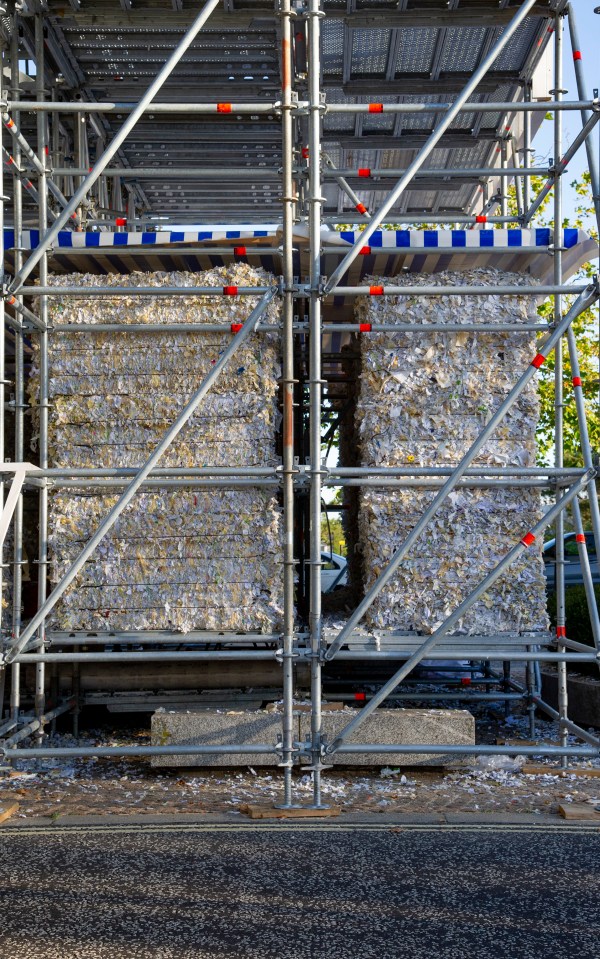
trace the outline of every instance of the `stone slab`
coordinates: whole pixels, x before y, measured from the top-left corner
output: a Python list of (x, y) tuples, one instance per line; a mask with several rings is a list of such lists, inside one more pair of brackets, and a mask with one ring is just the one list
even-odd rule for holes
[[(173, 745), (245, 745), (276, 744), (281, 730), (281, 716), (261, 710), (243, 710), (237, 711), (169, 709), (160, 708), (151, 717), (151, 742), (152, 746)], [(277, 765), (277, 755), (245, 753), (235, 754), (200, 754), (153, 756), (150, 763), (154, 767), (176, 767), (191, 766), (195, 767), (270, 766)]]
[[(152, 746), (179, 745), (275, 744), (281, 732), (281, 714), (264, 711), (239, 711), (160, 709), (152, 717)], [(349, 742), (376, 744), (429, 744), (473, 745), (475, 741), (475, 720), (467, 710), (380, 709), (366, 720)], [(154, 767), (192, 767), (273, 766), (277, 764), (277, 755), (244, 753), (236, 754), (200, 754), (153, 756), (151, 762)], [(403, 753), (400, 748), (397, 753), (362, 753), (334, 755), (331, 759), (332, 764), (343, 766), (439, 765), (449, 758), (443, 754)], [(330, 744), (360, 710), (346, 709), (322, 713), (323, 734)], [(294, 715), (294, 734), (297, 741), (304, 742), (310, 733), (310, 714), (299, 712)]]
[[(379, 709), (362, 723), (346, 742), (351, 743), (380, 744), (416, 744), (475, 745), (475, 719), (467, 710), (412, 709)], [(341, 766), (395, 766), (440, 765), (455, 757), (442, 754), (404, 753), (400, 750), (396, 753), (371, 753), (335, 754), (327, 760)], [(333, 743), (339, 734), (361, 711), (354, 709), (346, 709), (341, 712), (322, 713), (322, 729), (328, 743)], [(304, 741), (310, 732), (310, 716), (301, 716), (301, 740)]]

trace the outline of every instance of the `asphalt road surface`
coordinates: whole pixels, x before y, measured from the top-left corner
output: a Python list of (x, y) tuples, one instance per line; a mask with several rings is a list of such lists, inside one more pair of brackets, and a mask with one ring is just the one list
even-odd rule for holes
[(0, 833), (0, 956), (4, 959), (239, 959), (354, 959), (465, 959), (598, 958), (600, 954), (600, 909), (597, 883), (600, 860), (600, 829), (591, 827), (397, 827), (381, 824), (241, 824), (12, 828)]

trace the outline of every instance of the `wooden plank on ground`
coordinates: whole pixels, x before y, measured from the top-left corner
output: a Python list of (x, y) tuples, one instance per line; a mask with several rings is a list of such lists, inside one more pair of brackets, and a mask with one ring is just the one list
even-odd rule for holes
[(19, 808), (19, 804), (16, 802), (2, 802), (0, 805), (0, 823), (4, 822), (12, 816)]
[(247, 804), (239, 806), (241, 812), (247, 815), (252, 819), (286, 819), (309, 818), (326, 818), (337, 817), (340, 812), (339, 807), (330, 807), (322, 809), (313, 809), (304, 807), (285, 809), (277, 808), (270, 806), (258, 806)]
[(560, 815), (565, 819), (569, 821), (587, 821), (600, 822), (600, 806), (596, 807), (592, 805), (584, 803), (567, 803), (558, 807)]
[(521, 770), (522, 773), (528, 775), (552, 775), (566, 777), (564, 776), (574, 775), (580, 777), (600, 778), (600, 768), (586, 767), (568, 767), (564, 769), (561, 767), (544, 765), (528, 764), (524, 764)]

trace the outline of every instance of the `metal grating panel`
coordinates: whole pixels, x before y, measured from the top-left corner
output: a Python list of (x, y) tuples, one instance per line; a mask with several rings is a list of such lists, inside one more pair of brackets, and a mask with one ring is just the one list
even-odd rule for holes
[(438, 31), (433, 29), (401, 29), (397, 31), (399, 42), (399, 46), (396, 61), (396, 73), (412, 72), (421, 73), (429, 72), (437, 38)]
[(373, 75), (385, 73), (388, 56), (388, 50), (392, 33), (392, 30), (378, 29), (369, 30), (363, 29), (354, 29), (352, 33), (352, 75)]
[(486, 28), (449, 28), (446, 33), (446, 38), (440, 65), (441, 72), (459, 71), (458, 72), (472, 71), (477, 65), (482, 44), (485, 38)]

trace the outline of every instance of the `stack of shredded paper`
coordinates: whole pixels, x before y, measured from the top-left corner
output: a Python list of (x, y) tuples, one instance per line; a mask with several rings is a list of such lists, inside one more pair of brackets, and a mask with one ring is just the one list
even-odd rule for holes
[[(270, 631), (280, 627), (282, 601), (280, 510), (273, 489), (145, 488), (138, 492), (55, 609), (53, 627), (67, 630), (201, 629)], [(50, 436), (50, 465), (70, 468), (141, 467), (231, 341), (233, 332), (134, 332), (68, 333), (55, 331), (49, 341)], [(260, 467), (276, 465), (275, 442), (278, 420), (279, 335), (276, 331), (254, 333), (231, 360), (212, 389), (159, 462), (158, 467)], [(51, 296), (50, 321), (55, 324), (229, 324), (244, 322), (257, 303), (259, 296), (109, 296), (78, 298)], [(118, 498), (119, 489), (59, 489), (50, 492), (49, 544), (52, 581), (58, 581)], [(135, 273), (124, 276), (69, 275), (51, 278), (53, 286), (270, 286), (272, 276), (240, 264), (203, 273)], [(278, 323), (278, 306), (273, 302), (260, 321), (269, 324)], [(35, 368), (31, 386), (35, 398), (39, 385), (39, 372)]]
[[(361, 464), (374, 467), (455, 467), (536, 353), (535, 333), (481, 333), (468, 329), (472, 323), (538, 323), (534, 296), (497, 296), (493, 291), (498, 284), (530, 284), (530, 277), (482, 269), (457, 273), (440, 273), (427, 278), (429, 284), (461, 286), (490, 284), (490, 296), (443, 295), (435, 297), (361, 298), (357, 303), (357, 320), (367, 324), (414, 324), (420, 332), (373, 332), (361, 336), (362, 370), (357, 410)], [(482, 489), (455, 488), (411, 549), (393, 578), (371, 606), (367, 621), (371, 627), (432, 633), (542, 515), (539, 490), (494, 488)], [(535, 543), (466, 614), (454, 632), (485, 635), (548, 628), (541, 543)], [(362, 489), (359, 516), (359, 543), (364, 559), (364, 585), (368, 590), (434, 498), (435, 491), (416, 488), (399, 490), (366, 488)], [(536, 384), (533, 380), (477, 456), (472, 466), (529, 467), (536, 465), (535, 432), (539, 414)], [(465, 324), (464, 332), (427, 332), (428, 324)], [(414, 276), (394, 277), (394, 285), (413, 285)]]

